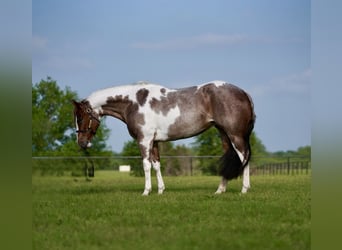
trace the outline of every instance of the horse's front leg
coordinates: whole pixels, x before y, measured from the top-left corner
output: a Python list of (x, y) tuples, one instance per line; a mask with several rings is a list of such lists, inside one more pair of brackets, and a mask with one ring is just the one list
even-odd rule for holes
[(145, 186), (144, 191), (142, 195), (145, 196), (149, 195), (150, 194), (152, 190), (151, 177), (151, 171), (152, 163), (151, 154), (153, 147), (153, 140), (150, 139), (149, 140), (147, 136), (142, 140), (138, 140), (139, 142), (139, 146), (140, 150), (143, 160), (143, 165), (145, 177)]
[(143, 161), (143, 165), (145, 176), (145, 186), (144, 191), (142, 195), (145, 196), (150, 195), (148, 194), (152, 191), (151, 176), (151, 161), (146, 158), (144, 158)]

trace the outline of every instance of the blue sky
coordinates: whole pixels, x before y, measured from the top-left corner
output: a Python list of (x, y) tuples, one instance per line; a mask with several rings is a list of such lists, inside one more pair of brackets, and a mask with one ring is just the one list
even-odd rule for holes
[[(310, 95), (311, 70), (310, 61), (310, 0), (298, 0), (276, 1), (269, 0), (219, 1), (177, 1), (154, 0), (128, 1), (70, 1), (32, 0), (32, 82), (36, 83), (50, 75), (62, 88), (69, 86), (83, 98), (98, 89), (111, 86), (129, 84), (143, 79), (170, 87), (184, 87), (198, 84), (212, 80), (223, 80), (236, 84), (250, 93), (254, 100), (257, 117), (255, 131), (269, 151), (288, 150), (311, 144), (310, 114), (311, 110)], [(121, 151), (124, 142), (131, 139), (123, 123), (110, 117), (105, 120), (112, 131), (108, 143), (117, 152)], [(188, 143), (192, 140), (183, 140), (178, 143)]]

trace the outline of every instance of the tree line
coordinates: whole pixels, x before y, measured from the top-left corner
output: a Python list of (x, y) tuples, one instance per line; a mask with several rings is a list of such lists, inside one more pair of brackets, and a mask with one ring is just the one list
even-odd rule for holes
[[(79, 99), (77, 93), (69, 87), (62, 89), (58, 86), (57, 81), (49, 77), (38, 82), (32, 85), (32, 156), (79, 156), (83, 154), (76, 142), (76, 137), (75, 126), (73, 118), (73, 106), (71, 102), (72, 99)], [(176, 145), (172, 142), (166, 142), (160, 143), (160, 153), (167, 156), (192, 155), (205, 156), (203, 155), (222, 156), (222, 149), (221, 140), (218, 131), (214, 128), (212, 128), (195, 137), (195, 142), (188, 146), (182, 145)], [(140, 154), (137, 143), (133, 139), (125, 143), (121, 152), (113, 152), (107, 144), (110, 129), (102, 122), (92, 142), (93, 146), (89, 150), (90, 155), (103, 156), (113, 156), (117, 155), (128, 156), (139, 156)], [(268, 152), (261, 140), (253, 130), (250, 140), (252, 151), (252, 161), (256, 162), (263, 157), (279, 158), (288, 157), (302, 156), (311, 157), (311, 146), (299, 147), (296, 151), (292, 151)], [(174, 161), (168, 161), (163, 165), (166, 165), (164, 170), (171, 173), (181, 171), (178, 167), (180, 164)], [(214, 173), (217, 164), (208, 164), (201, 162), (203, 172)]]

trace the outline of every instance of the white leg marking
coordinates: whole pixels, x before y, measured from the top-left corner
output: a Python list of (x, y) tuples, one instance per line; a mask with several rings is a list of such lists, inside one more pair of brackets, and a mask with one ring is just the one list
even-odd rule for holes
[[(75, 114), (75, 123), (76, 131), (80, 130), (79, 129), (78, 124), (77, 117)], [(78, 143), (78, 132), (76, 132), (76, 143)]]
[(147, 159), (143, 159), (143, 164), (145, 175), (145, 187), (144, 191), (142, 195), (145, 196), (149, 195), (152, 189), (151, 180), (151, 162)]
[(162, 194), (165, 189), (165, 187), (161, 173), (160, 166), (160, 162), (158, 161), (156, 162), (152, 162), (152, 165), (156, 172), (156, 174), (158, 185), (158, 194)]
[[(241, 193), (247, 193), (247, 192), (250, 187), (250, 183), (249, 164), (247, 164), (244, 169), (243, 172), (243, 177), (242, 175), (243, 180), (243, 184), (242, 188)], [(243, 165), (244, 163), (245, 165), (245, 158), (242, 153), (238, 150), (234, 144), (232, 142), (232, 144), (238, 155)]]
[(243, 185), (241, 193), (247, 193), (247, 192), (250, 187), (250, 179), (249, 168), (249, 164), (247, 164), (244, 169), (243, 174)]
[(243, 165), (245, 159), (243, 154), (238, 150), (234, 144), (233, 142), (232, 144), (240, 159)]
[(218, 188), (216, 192), (214, 193), (216, 194), (220, 194), (226, 192), (226, 189), (227, 181), (223, 176), (221, 182), (222, 183), (220, 183)]

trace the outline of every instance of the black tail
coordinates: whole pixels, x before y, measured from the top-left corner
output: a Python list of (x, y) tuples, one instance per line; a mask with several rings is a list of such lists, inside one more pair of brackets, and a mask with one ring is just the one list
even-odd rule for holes
[(251, 151), (249, 141), (249, 135), (246, 141), (248, 148), (248, 152), (246, 153), (244, 163), (242, 163), (236, 151), (230, 141), (230, 146), (228, 150), (221, 158), (220, 161), (220, 167), (219, 174), (228, 180), (234, 179), (242, 175), (243, 171), (245, 167), (248, 163), (250, 159), (251, 155)]
[(241, 175), (243, 171), (244, 167), (237, 153), (233, 147), (231, 146), (227, 152), (221, 157), (220, 162), (220, 169), (219, 174), (221, 175), (228, 180), (234, 179)]

